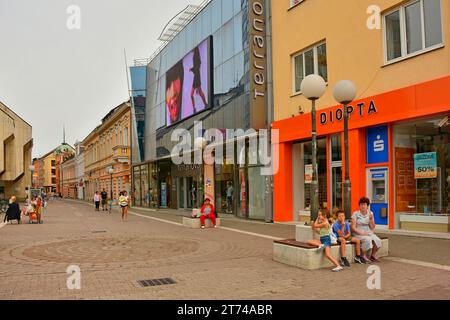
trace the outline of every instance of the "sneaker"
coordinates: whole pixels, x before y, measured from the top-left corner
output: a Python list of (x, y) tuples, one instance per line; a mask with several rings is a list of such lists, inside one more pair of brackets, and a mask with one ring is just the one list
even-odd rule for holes
[(371, 260), (364, 255), (365, 256), (362, 256), (363, 261), (367, 264), (370, 264), (371, 262)]
[(217, 228), (217, 225), (214, 225), (214, 228)]
[(339, 272), (343, 270), (344, 270), (344, 268), (340, 266), (337, 267), (333, 269), (332, 268), (332, 272)]
[(371, 256), (370, 259), (371, 261), (376, 263), (380, 262), (380, 260), (374, 256)]
[(350, 264), (346, 257), (342, 257), (344, 258), (341, 258), (341, 263), (343, 263), (343, 266), (348, 267), (348, 268), (352, 266)]
[(360, 256), (356, 256), (354, 260), (355, 262), (356, 263), (361, 264), (365, 264), (365, 263), (362, 257)]
[(201, 229), (205, 229), (205, 226), (201, 226)]

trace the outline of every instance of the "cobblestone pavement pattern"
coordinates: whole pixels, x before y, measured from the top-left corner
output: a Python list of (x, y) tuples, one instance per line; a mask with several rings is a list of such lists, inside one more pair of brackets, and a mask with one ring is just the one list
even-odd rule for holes
[[(140, 216), (130, 215), (129, 222), (122, 222), (118, 212), (111, 213), (95, 212), (91, 206), (83, 203), (60, 201), (53, 201), (44, 216), (44, 225), (6, 225), (0, 229), (0, 299), (210, 299), (286, 299), (290, 300), (323, 299), (450, 299), (450, 271), (384, 260), (380, 264), (382, 279), (382, 290), (368, 290), (367, 285), (367, 266), (356, 265), (340, 273), (333, 273), (329, 270), (305, 271), (277, 263), (272, 260), (273, 241), (269, 239), (222, 229), (194, 230)], [(66, 272), (69, 265), (78, 265), (81, 270), (81, 290), (68, 290), (66, 283), (69, 276)], [(177, 282), (171, 285), (142, 288), (137, 284), (138, 280), (156, 279), (171, 278)]]

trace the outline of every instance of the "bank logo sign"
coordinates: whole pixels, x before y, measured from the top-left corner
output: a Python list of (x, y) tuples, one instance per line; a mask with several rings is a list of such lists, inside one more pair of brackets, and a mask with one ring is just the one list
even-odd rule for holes
[(367, 156), (368, 164), (372, 164), (385, 163), (389, 161), (388, 144), (388, 130), (387, 126), (381, 126), (379, 127), (369, 128), (367, 131)]
[(429, 153), (415, 154), (414, 157), (415, 179), (433, 179), (438, 177), (437, 170), (437, 152), (433, 152)]

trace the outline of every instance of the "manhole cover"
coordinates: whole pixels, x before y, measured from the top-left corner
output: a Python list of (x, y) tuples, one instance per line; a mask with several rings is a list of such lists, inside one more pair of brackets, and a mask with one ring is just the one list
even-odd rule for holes
[(142, 280), (137, 281), (140, 287), (148, 287), (159, 286), (176, 284), (176, 281), (170, 278), (163, 278), (161, 279)]

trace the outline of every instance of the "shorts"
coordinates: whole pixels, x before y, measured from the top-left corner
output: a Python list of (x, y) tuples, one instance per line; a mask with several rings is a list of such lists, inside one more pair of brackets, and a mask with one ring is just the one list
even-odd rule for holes
[(331, 237), (329, 236), (325, 236), (320, 238), (320, 242), (326, 247), (330, 247), (332, 246)]
[[(346, 241), (346, 243), (351, 243), (353, 238), (354, 237), (350, 236), (345, 239)], [(339, 244), (341, 243), (340, 238), (338, 238), (337, 241)]]
[(102, 205), (107, 205), (107, 199), (102, 199)]

